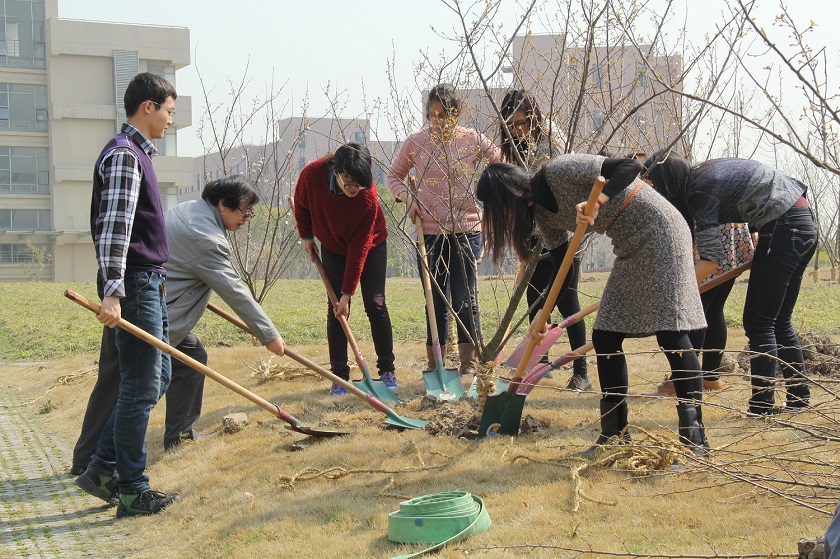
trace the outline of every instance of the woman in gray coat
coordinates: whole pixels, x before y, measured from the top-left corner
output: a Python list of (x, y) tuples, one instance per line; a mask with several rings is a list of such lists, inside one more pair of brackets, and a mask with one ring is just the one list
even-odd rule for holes
[(611, 437), (618, 435), (627, 425), (628, 372), (622, 346), (624, 338), (655, 335), (671, 366), (678, 403), (680, 439), (696, 454), (703, 455), (708, 447), (701, 416), (702, 384), (699, 362), (689, 339), (689, 332), (706, 326), (693, 268), (690, 232), (681, 215), (665, 200), (638, 177), (641, 166), (637, 161), (582, 154), (566, 154), (553, 159), (534, 175), (510, 164), (489, 165), (478, 182), (477, 197), (484, 205), (485, 243), (499, 262), (509, 246), (523, 259), (530, 258), (530, 236), (535, 227), (549, 250), (557, 246), (583, 217), (582, 210), (596, 177), (603, 175), (608, 181), (598, 201), (599, 211), (589, 220), (594, 231), (605, 234), (612, 240), (616, 260), (603, 294), (599, 311), (593, 327), (592, 340), (597, 354), (598, 374), (603, 396), (601, 402), (601, 433), (594, 447), (584, 454), (590, 456)]

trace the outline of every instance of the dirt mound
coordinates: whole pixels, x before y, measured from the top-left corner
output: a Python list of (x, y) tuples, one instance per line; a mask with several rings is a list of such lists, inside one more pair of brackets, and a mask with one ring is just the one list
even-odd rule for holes
[[(819, 376), (840, 378), (840, 346), (829, 336), (808, 332), (798, 333), (805, 362), (806, 374), (813, 376)], [(747, 345), (738, 356), (736, 362), (737, 366), (744, 374), (748, 374), (750, 370), (750, 358), (752, 354)], [(727, 369), (729, 359), (725, 354), (722, 368), (728, 372), (740, 372), (736, 369), (731, 370)]]

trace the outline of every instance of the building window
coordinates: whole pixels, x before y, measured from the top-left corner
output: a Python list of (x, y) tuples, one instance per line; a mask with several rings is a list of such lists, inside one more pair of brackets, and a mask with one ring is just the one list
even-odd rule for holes
[(354, 135), (354, 141), (355, 143), (364, 144), (365, 142), (365, 136), (364, 132), (360, 131), (356, 131)]
[[(17, 244), (0, 244), (0, 263), (5, 264), (30, 263), (35, 262), (36, 258), (29, 246), (25, 244), (15, 243)], [(48, 261), (52, 261), (52, 251), (49, 245), (42, 244), (34, 246), (47, 257)]]
[(0, 39), (0, 67), (45, 69), (45, 6), (43, 0), (0, 0), (0, 31), (2, 35)]
[(638, 112), (634, 116), (635, 122), (640, 132), (645, 133), (647, 132), (647, 121), (644, 113)]
[(158, 151), (157, 156), (177, 156), (177, 131), (173, 128), (169, 128), (166, 132), (163, 138), (154, 140), (153, 142)]
[(0, 193), (41, 194), (50, 194), (49, 171), (48, 148), (12, 147), (0, 147)]
[(636, 75), (635, 86), (643, 88), (647, 86), (647, 68), (642, 64), (636, 64)]
[(598, 111), (593, 114), (594, 131), (596, 135), (600, 135), (603, 131), (605, 124), (606, 119), (604, 114)]
[(46, 132), (48, 128), (47, 97), (46, 86), (24, 84), (0, 83), (0, 131)]
[(12, 209), (0, 209), (0, 231), (47, 231), (51, 229), (50, 210)]
[(157, 63), (149, 62), (147, 65), (147, 70), (148, 72), (164, 78), (175, 87), (175, 68), (174, 66), (162, 63)]
[(596, 66), (593, 71), (592, 77), (595, 87), (601, 88), (603, 85), (604, 74), (603, 70), (600, 66)]

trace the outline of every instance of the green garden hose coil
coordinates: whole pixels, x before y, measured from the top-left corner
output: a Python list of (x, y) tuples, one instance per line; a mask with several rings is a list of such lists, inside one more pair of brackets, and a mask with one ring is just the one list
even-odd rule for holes
[(393, 542), (402, 543), (428, 543), (434, 546), (412, 554), (397, 556), (391, 559), (407, 559), (438, 549), (447, 543), (460, 541), (473, 534), (478, 534), (487, 531), (491, 525), (491, 520), (481, 498), (464, 491), (453, 491), (431, 494), (401, 502), (399, 511), (389, 513), (388, 539)]

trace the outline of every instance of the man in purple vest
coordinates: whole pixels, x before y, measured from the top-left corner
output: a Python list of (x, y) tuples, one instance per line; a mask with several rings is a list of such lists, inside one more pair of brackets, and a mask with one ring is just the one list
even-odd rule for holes
[(123, 98), (127, 119), (120, 133), (104, 147), (94, 167), (91, 213), (91, 228), (98, 264), (97, 287), (103, 304), (97, 318), (104, 325), (100, 358), (100, 369), (119, 369), (119, 397), (87, 468), (76, 480), (76, 485), (87, 493), (117, 505), (116, 517), (155, 514), (178, 498), (151, 490), (145, 471), (146, 461), (145, 438), (151, 409), (163, 394), (171, 377), (171, 367), (168, 355), (115, 326), (123, 318), (160, 339), (168, 342), (168, 325), (164, 285), (164, 266), (169, 254), (160, 194), (151, 158), (157, 151), (150, 139), (162, 139), (174, 115), (176, 91), (165, 79), (150, 73), (140, 73), (130, 82)]

